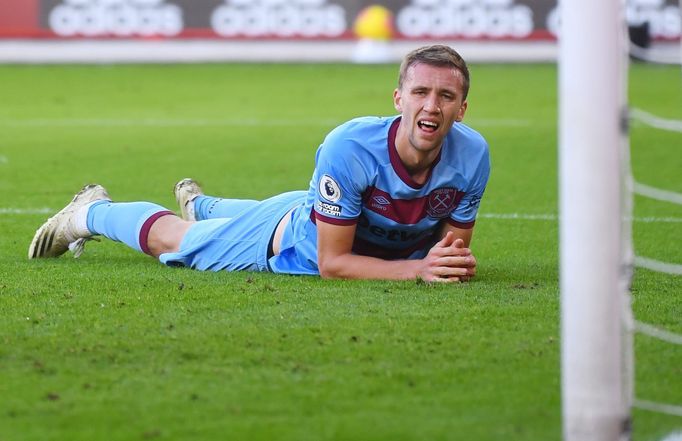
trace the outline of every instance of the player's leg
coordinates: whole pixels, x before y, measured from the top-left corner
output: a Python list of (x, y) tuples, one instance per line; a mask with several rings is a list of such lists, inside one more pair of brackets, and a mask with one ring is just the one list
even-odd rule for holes
[(176, 216), (162, 216), (152, 223), (146, 236), (146, 246), (149, 254), (157, 258), (162, 254), (178, 252), (183, 239), (188, 229), (197, 222), (186, 221)]
[[(156, 257), (165, 252), (173, 252), (177, 250), (184, 234), (192, 223), (181, 219), (172, 212), (157, 204), (149, 202), (132, 202), (116, 203), (108, 201), (94, 203), (89, 209), (87, 215), (87, 226), (89, 233), (102, 235), (112, 240), (122, 242), (134, 249), (154, 257)], [(164, 227), (159, 229), (157, 224)]]
[(96, 235), (101, 235), (158, 258), (162, 263), (173, 266), (182, 265), (201, 270), (237, 270), (270, 271), (268, 260), (274, 251), (272, 245), (273, 233), (283, 217), (295, 206), (303, 203), (306, 192), (292, 192), (275, 196), (242, 211), (232, 219), (213, 219), (197, 222), (182, 220), (160, 205), (148, 202), (113, 203), (105, 189), (98, 185), (88, 185), (81, 190), (66, 207), (50, 218), (37, 231), (29, 248), (29, 258), (57, 257), (71, 248), (79, 256), (85, 242)]
[(102, 235), (113, 240), (122, 242), (134, 249), (156, 256), (166, 250), (176, 250), (186, 228), (178, 224), (176, 234), (169, 234), (167, 241), (152, 240), (154, 249), (150, 250), (148, 243), (148, 236), (154, 224), (163, 217), (172, 217), (183, 223), (192, 224), (178, 218), (172, 212), (157, 204), (146, 202), (112, 203), (105, 189), (99, 185), (87, 185), (77, 194), (69, 204), (45, 222), (37, 231), (29, 247), (29, 258), (56, 257), (71, 249), (78, 256), (82, 252), (85, 242), (96, 235)]
[(243, 211), (256, 205), (260, 201), (243, 199), (228, 199), (210, 196), (205, 195), (197, 182), (189, 178), (185, 178), (177, 183), (174, 188), (174, 193), (180, 208), (183, 220), (199, 220), (223, 218), (233, 218)]
[[(159, 260), (166, 265), (175, 266), (184, 266), (200, 270), (221, 271), (270, 271), (268, 261), (274, 254), (274, 234), (283, 217), (294, 207), (304, 203), (306, 192), (291, 192), (278, 195), (255, 204), (231, 218), (207, 219), (191, 223), (182, 240), (178, 251), (160, 254)], [(155, 226), (150, 233), (149, 242), (151, 246), (155, 230)], [(162, 217), (157, 224), (162, 229), (164, 220)]]

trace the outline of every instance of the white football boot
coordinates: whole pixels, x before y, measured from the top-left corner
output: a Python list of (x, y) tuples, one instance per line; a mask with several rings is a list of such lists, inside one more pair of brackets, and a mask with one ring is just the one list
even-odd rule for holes
[(105, 188), (100, 185), (88, 184), (77, 194), (69, 204), (49, 219), (37, 230), (28, 250), (28, 259), (52, 257), (58, 257), (70, 249), (74, 252), (75, 257), (79, 257), (83, 250), (85, 242), (91, 239), (93, 235), (87, 229), (86, 223), (87, 211), (80, 210), (90, 203), (99, 200), (111, 200)]
[(184, 178), (175, 185), (174, 190), (174, 194), (181, 211), (181, 217), (185, 220), (192, 221), (196, 221), (196, 217), (194, 207), (194, 200), (199, 196), (204, 194), (201, 188), (197, 182), (190, 178)]

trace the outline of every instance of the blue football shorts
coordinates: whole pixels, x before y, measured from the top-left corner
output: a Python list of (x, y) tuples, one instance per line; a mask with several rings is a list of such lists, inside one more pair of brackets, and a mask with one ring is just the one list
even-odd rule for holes
[(174, 253), (164, 253), (158, 257), (161, 262), (170, 266), (184, 266), (203, 271), (270, 271), (268, 264), (268, 255), (271, 239), (280, 220), (293, 208), (304, 203), (307, 191), (294, 191), (281, 194), (259, 202), (245, 209), (232, 218), (211, 219), (198, 221), (189, 228), (180, 244), (179, 251)]

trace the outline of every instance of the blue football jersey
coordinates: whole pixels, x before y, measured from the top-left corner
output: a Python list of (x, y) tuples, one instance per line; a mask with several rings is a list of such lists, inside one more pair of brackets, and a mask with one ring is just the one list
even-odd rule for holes
[(489, 153), (487, 143), (479, 133), (462, 123), (455, 123), (446, 137), (439, 155), (432, 167), (427, 181), (420, 185), (411, 178), (399, 157), (395, 145), (395, 138), (401, 117), (366, 117), (354, 119), (332, 130), (317, 151), (316, 164), (305, 202), (292, 213), (291, 221), (283, 236), (280, 255), (273, 258), (270, 263), (274, 272), (317, 274), (316, 223), (323, 222), (339, 225), (356, 225), (353, 253), (387, 259), (422, 258), (439, 238), (437, 234), (443, 221), (460, 228), (473, 228), (480, 201), (488, 180), (490, 169)]

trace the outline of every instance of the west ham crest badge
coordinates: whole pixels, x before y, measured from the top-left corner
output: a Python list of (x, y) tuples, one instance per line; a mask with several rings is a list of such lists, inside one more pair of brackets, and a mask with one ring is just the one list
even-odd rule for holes
[(456, 200), (457, 190), (454, 188), (439, 188), (432, 191), (429, 195), (426, 211), (429, 217), (438, 218), (436, 219), (447, 217), (456, 205)]

